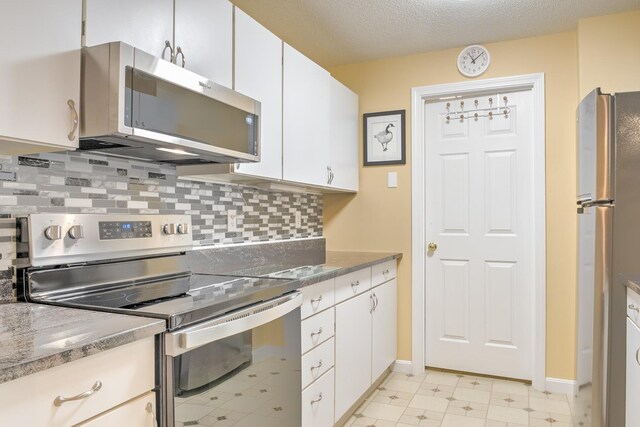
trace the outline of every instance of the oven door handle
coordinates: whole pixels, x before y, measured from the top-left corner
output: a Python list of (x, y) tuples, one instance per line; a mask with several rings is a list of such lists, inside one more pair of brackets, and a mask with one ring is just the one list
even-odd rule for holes
[(175, 332), (167, 333), (165, 337), (165, 351), (168, 356), (178, 356), (184, 353), (218, 340), (250, 330), (270, 322), (287, 314), (302, 305), (302, 294), (298, 291), (279, 298), (252, 306), (216, 319)]

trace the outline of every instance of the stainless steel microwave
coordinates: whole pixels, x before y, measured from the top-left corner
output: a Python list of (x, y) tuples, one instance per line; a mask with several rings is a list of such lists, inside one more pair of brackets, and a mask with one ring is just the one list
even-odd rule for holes
[(121, 42), (114, 42), (83, 49), (82, 58), (80, 150), (97, 151), (111, 155), (177, 164), (256, 162), (260, 160), (260, 102), (232, 90), (169, 62)]

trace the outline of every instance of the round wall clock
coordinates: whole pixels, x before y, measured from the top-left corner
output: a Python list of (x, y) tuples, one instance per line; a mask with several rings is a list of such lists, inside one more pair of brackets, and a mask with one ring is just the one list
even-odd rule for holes
[(457, 63), (458, 70), (465, 76), (470, 77), (477, 77), (486, 71), (490, 62), (490, 56), (487, 49), (480, 45), (470, 45), (463, 49), (458, 56)]

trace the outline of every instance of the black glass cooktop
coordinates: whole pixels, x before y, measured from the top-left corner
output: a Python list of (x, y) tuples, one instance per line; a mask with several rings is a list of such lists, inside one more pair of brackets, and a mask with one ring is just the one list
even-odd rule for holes
[(216, 275), (192, 274), (165, 280), (128, 284), (115, 289), (96, 291), (89, 294), (60, 298), (53, 302), (64, 305), (88, 308), (98, 308), (130, 314), (167, 319), (169, 330), (229, 312), (239, 308), (271, 299), (297, 289), (297, 282), (289, 279), (220, 276)]

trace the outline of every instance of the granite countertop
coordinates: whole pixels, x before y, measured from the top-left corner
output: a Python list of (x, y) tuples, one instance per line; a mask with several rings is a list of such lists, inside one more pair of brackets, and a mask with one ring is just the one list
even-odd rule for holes
[(638, 294), (640, 294), (640, 280), (625, 280), (624, 282), (627, 288), (631, 289), (633, 291)]
[(0, 383), (6, 382), (87, 356), (163, 332), (165, 328), (165, 321), (140, 317), (19, 302), (0, 304)]
[(308, 279), (300, 280), (300, 287), (306, 286), (340, 276), (378, 264), (384, 262), (392, 260), (397, 260), (402, 258), (402, 253), (386, 253), (364, 252), (340, 251), (326, 251), (326, 260), (324, 266), (328, 267), (328, 271)]

